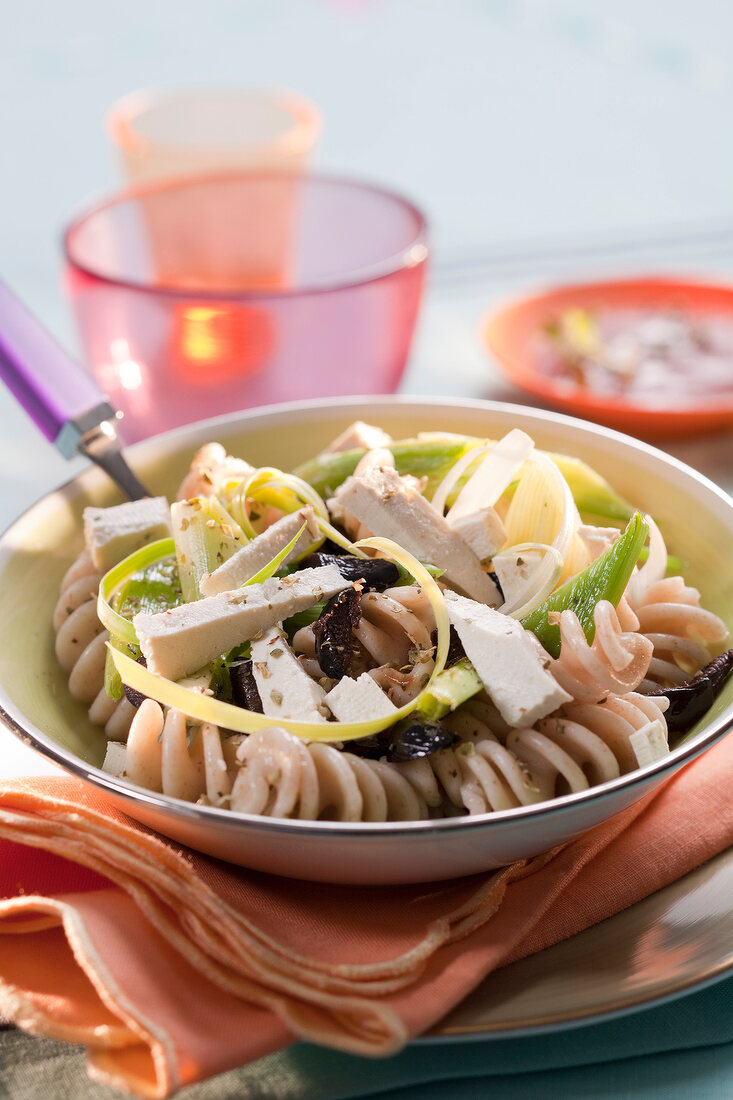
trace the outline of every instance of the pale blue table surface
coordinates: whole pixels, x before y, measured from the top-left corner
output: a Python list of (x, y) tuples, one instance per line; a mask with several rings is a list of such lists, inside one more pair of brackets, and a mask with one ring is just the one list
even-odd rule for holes
[[(728, 275), (733, 269), (733, 8), (714, 0), (617, 0), (612, 7), (583, 0), (201, 0), (129, 0), (123, 5), (100, 5), (94, 0), (26, 0), (6, 16), (0, 48), (0, 273), (69, 348), (77, 342), (60, 287), (59, 231), (75, 209), (120, 182), (100, 121), (114, 99), (136, 87), (220, 82), (285, 85), (299, 89), (320, 104), (326, 120), (316, 165), (392, 184), (423, 204), (431, 220), (434, 263), (403, 392), (515, 398), (482, 352), (475, 332), (487, 306), (525, 287), (565, 278), (645, 271)], [(733, 1096), (733, 981), (665, 1007), (550, 1037), (410, 1050), (393, 1063), (377, 1065), (303, 1047), (251, 1068), (235, 1095), (311, 1100), (373, 1094), (400, 1100), (481, 1097), (720, 1098)], [(0, 398), (0, 526), (80, 466), (65, 464), (2, 391)], [(730, 490), (733, 486), (733, 436), (675, 443), (670, 449)], [(46, 765), (0, 729), (0, 775), (41, 771)], [(16, 1067), (0, 1062), (0, 1093), (20, 1096)], [(426, 1080), (456, 1073), (477, 1075), (430, 1085)], [(38, 1043), (38, 1057), (50, 1057), (48, 1045)]]

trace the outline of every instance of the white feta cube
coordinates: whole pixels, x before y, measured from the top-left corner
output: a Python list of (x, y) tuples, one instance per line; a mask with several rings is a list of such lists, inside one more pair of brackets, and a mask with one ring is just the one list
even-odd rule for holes
[(667, 756), (670, 751), (667, 736), (666, 723), (661, 719), (656, 719), (648, 722), (629, 736), (629, 743), (634, 753), (639, 767), (643, 767)]
[(446, 518), (449, 525), (467, 544), (481, 561), (493, 558), (494, 554), (503, 546), (506, 540), (506, 531), (500, 517), (493, 507), (485, 507), (479, 511), (453, 519), (450, 512)]
[(549, 668), (550, 660), (545, 663), (520, 623), (508, 616), (447, 590), (444, 594), (450, 622), (455, 627), (467, 655), (485, 688), (504, 720), (512, 727), (530, 726), (573, 698), (555, 680)]
[(290, 616), (334, 595), (349, 585), (334, 564), (316, 568), (301, 570), (284, 578), (275, 578), (231, 592), (226, 592), (155, 614), (139, 613), (134, 617), (133, 622), (147, 666), (153, 672), (172, 680), (177, 680), (199, 670), (211, 660)]
[(127, 745), (121, 742), (111, 741), (107, 743), (105, 757), (102, 766), (102, 770), (117, 777), (121, 777), (125, 776)]
[(128, 502), (108, 508), (88, 507), (84, 509), (83, 518), (85, 543), (95, 566), (100, 572), (106, 572), (123, 559), (146, 544), (171, 536), (170, 510), (167, 499), (163, 496)]
[(430, 563), (444, 571), (444, 580), (481, 602), (496, 606), (500, 601), (498, 591), (492, 580), (482, 569), (478, 557), (435, 510), (414, 484), (403, 478), (393, 469), (381, 466), (367, 469), (360, 475), (347, 478), (334, 495), (333, 502), (336, 508), (354, 517), (375, 535), (386, 537), (398, 543), (419, 559)]
[(368, 673), (364, 672), (356, 679), (345, 676), (325, 695), (325, 702), (335, 718), (342, 722), (356, 722), (387, 718), (394, 714), (397, 709), (385, 693)]
[(287, 718), (307, 722), (321, 723), (327, 720), (318, 708), (325, 698), (325, 690), (309, 676), (291, 649), (282, 631), (277, 627), (272, 627), (251, 643), (252, 672), (257, 686), (265, 715), (278, 719)]

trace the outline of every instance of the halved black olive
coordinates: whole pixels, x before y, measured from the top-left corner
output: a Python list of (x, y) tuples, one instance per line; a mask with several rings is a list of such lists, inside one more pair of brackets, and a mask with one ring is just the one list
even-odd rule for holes
[[(137, 709), (147, 697), (145, 694), (127, 685), (123, 685), (124, 695), (131, 705)], [(145, 657), (140, 653), (135, 658), (136, 662), (143, 667), (147, 667), (147, 662)], [(134, 656), (134, 647), (129, 647), (133, 652)]]
[(263, 713), (263, 707), (256, 681), (253, 674), (251, 659), (240, 658), (229, 664), (229, 670), (233, 704), (257, 713)]
[(668, 730), (672, 733), (683, 733), (693, 726), (697, 720), (704, 715), (722, 689), (726, 680), (733, 670), (733, 648), (713, 660), (687, 683), (676, 687), (660, 688), (648, 693), (649, 697), (664, 696), (669, 699), (670, 705), (665, 714)]
[(350, 673), (354, 656), (355, 640), (352, 632), (354, 627), (358, 625), (361, 617), (360, 603), (361, 593), (359, 589), (353, 587), (342, 590), (329, 600), (323, 612), (313, 626), (317, 659), (324, 674), (334, 679), (340, 679)]
[(364, 757), (374, 759), (385, 759), (389, 762), (399, 763), (427, 756), (451, 747), (460, 741), (460, 737), (455, 733), (416, 715), (408, 717), (381, 735), (372, 736), (349, 742), (345, 745), (345, 751)]
[(395, 584), (399, 578), (399, 569), (394, 563), (380, 558), (358, 558), (351, 555), (342, 555), (327, 554), (319, 551), (309, 555), (298, 563), (300, 568), (336, 565), (344, 578), (352, 583), (360, 580), (364, 581), (363, 589), (381, 591)]
[(394, 762), (402, 762), (430, 755), (453, 746), (460, 741), (460, 737), (455, 733), (436, 724), (419, 718), (415, 719), (409, 717), (392, 729), (387, 759)]
[(138, 708), (145, 699), (146, 698), (145, 694), (124, 684), (124, 694), (126, 699), (130, 702), (133, 707)]
[[(446, 660), (446, 669), (459, 661), (466, 658), (465, 649), (455, 628), (451, 623), (449, 638), (449, 648)], [(433, 630), (431, 634), (431, 642), (436, 648), (438, 639), (437, 630)]]

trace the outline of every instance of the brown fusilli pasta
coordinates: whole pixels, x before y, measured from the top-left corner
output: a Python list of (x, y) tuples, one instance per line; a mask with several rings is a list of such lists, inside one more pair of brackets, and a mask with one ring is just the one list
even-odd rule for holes
[(366, 821), (417, 820), (432, 816), (488, 813), (530, 805), (570, 792), (575, 793), (625, 774), (640, 765), (632, 737), (655, 723), (664, 735), (666, 700), (632, 693), (610, 696), (601, 703), (569, 704), (560, 714), (540, 721), (535, 728), (509, 730), (504, 744), (474, 709), (467, 726), (454, 716), (445, 724), (468, 734), (456, 747), (403, 763), (366, 759), (326, 744), (305, 742), (275, 725), (247, 736), (222, 737), (218, 728), (207, 723), (187, 733), (185, 716), (172, 709), (165, 716), (156, 702), (146, 699), (132, 722), (127, 746), (118, 746), (116, 771), (139, 785), (188, 801), (204, 800), (242, 813), (309, 820)]
[(219, 804), (230, 794), (234, 772), (235, 752), (242, 739), (235, 735), (223, 738), (217, 726), (207, 723), (188, 729), (185, 716), (175, 709), (164, 710), (153, 699), (145, 699), (132, 719), (126, 745), (119, 745), (107, 768), (141, 786), (186, 801), (206, 800), (210, 804)]
[(557, 659), (550, 657), (552, 673), (559, 684), (577, 701), (597, 702), (611, 692), (624, 693), (636, 689), (646, 674), (653, 652), (653, 642), (639, 632), (639, 621), (623, 599), (617, 608), (607, 601), (599, 601), (594, 610), (595, 633), (593, 642), (589, 644), (576, 614), (566, 609), (556, 616), (561, 638), (560, 654)]
[(107, 633), (97, 616), (96, 599), (101, 575), (96, 569), (86, 548), (77, 558), (62, 579), (60, 594), (53, 617), (53, 623), (56, 634), (55, 651), (60, 664), (69, 675), (69, 690), (72, 696), (88, 706), (90, 719), (94, 724), (103, 726), (108, 740), (124, 740), (136, 710), (126, 698), (117, 701), (106, 694), (104, 684)]
[(653, 653), (646, 676), (640, 685), (640, 691), (682, 684), (688, 680), (711, 660), (711, 651), (707, 646), (724, 641), (728, 629), (719, 617), (700, 606), (700, 594), (697, 589), (686, 585), (682, 577), (675, 576), (656, 581), (638, 595), (633, 596), (633, 609), (639, 619), (639, 630), (653, 645)]

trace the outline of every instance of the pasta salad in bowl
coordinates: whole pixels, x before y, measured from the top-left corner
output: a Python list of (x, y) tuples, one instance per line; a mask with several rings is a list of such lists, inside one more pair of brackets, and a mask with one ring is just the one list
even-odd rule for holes
[(483, 870), (551, 848), (622, 810), (722, 736), (733, 722), (730, 627), (733, 616), (733, 503), (701, 476), (640, 442), (554, 414), (488, 403), (454, 403), (393, 399), (273, 407), (177, 431), (133, 449), (135, 466), (158, 496), (121, 504), (93, 471), (32, 508), (5, 536), (0, 591), (5, 620), (17, 616), (19, 646), (1, 670), (5, 719), (42, 751), (105, 792), (130, 815), (192, 847), (260, 870), (332, 882), (428, 881)]

